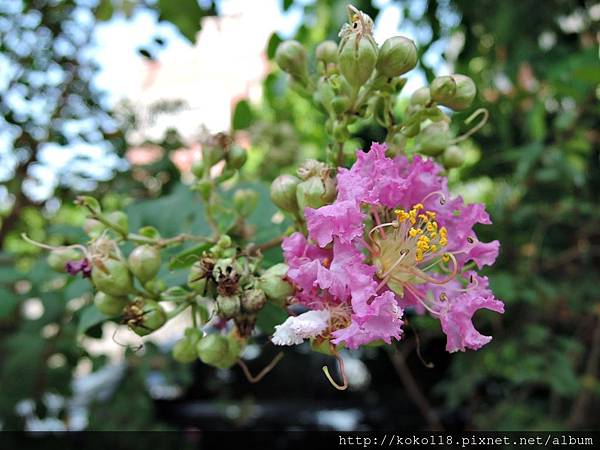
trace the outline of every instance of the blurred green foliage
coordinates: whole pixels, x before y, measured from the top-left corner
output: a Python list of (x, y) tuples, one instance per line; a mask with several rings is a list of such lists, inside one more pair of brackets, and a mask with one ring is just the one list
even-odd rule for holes
[[(435, 368), (435, 385), (424, 386), (434, 407), (448, 414), (460, 411), (468, 428), (499, 429), (536, 429), (597, 428), (600, 424), (591, 412), (600, 404), (600, 300), (597, 287), (600, 281), (600, 136), (598, 47), (591, 1), (521, 1), (397, 1), (406, 21), (423, 32), (417, 44), (422, 55), (439, 45), (454, 49), (445, 53), (444, 60), (453, 71), (471, 76), (480, 89), (476, 106), (490, 109), (490, 122), (468, 142), (467, 165), (449, 174), (455, 191), (487, 204), (495, 225), (479, 229), (482, 240), (500, 239), (502, 246), (499, 262), (486, 272), (497, 295), (507, 303), (506, 314), (485, 323), (495, 340), (482, 351), (451, 355), (449, 368)], [(1, 125), (18, 131), (0, 158), (11, 174), (1, 181), (0, 210), (0, 421), (4, 429), (24, 428), (26, 416), (17, 412), (16, 406), (31, 399), (35, 417), (43, 418), (52, 413), (47, 393), (71, 396), (76, 368), (96, 371), (107, 364), (107, 356), (84, 351), (80, 341), (101, 337), (103, 318), (91, 314), (88, 282), (51, 272), (40, 251), (20, 241), (20, 232), (53, 245), (80, 241), (83, 213), (72, 206), (72, 200), (81, 187), (68, 176), (57, 183), (49, 201), (40, 201), (26, 194), (27, 181), (33, 179), (42, 141), (67, 146), (73, 139), (60, 128), (61, 121), (93, 116), (98, 130), (112, 153), (122, 156), (125, 146), (123, 131), (114, 126), (89, 83), (96, 69), (73, 53), (62, 55), (51, 44), (59, 39), (73, 40), (74, 49), (85, 47), (90, 41), (68, 35), (73, 9), (83, 2), (34, 0), (25, 2), (18, 16), (0, 8), (0, 20), (7, 31), (0, 40), (0, 53), (17, 71), (0, 93)], [(286, 88), (286, 77), (276, 69), (265, 79), (262, 105), (238, 104), (232, 127), (249, 131), (253, 144), (246, 178), (260, 187), (263, 198), (252, 218), (259, 243), (281, 232), (287, 224), (274, 225), (270, 220), (276, 209), (267, 201), (264, 183), (307, 157), (323, 157), (326, 140), (322, 117), (298, 94)], [(95, 193), (108, 211), (126, 207), (132, 228), (153, 225), (164, 235), (205, 229), (202, 210), (189, 210), (195, 196), (178, 182), (178, 172), (169, 159), (169, 152), (181, 146), (176, 136), (170, 134), (160, 145), (166, 150), (160, 160), (129, 172), (113, 172), (109, 180), (93, 180)], [(160, 428), (145, 381), (154, 372), (184, 387), (191, 381), (190, 373), (150, 344), (141, 352), (126, 351), (122, 380), (112, 392), (93, 400), (88, 419), (92, 429)], [(285, 1), (283, 7), (301, 9), (304, 19), (295, 37), (310, 49), (326, 38), (335, 38), (345, 15), (345, 1), (317, 1), (313, 3)], [(191, 0), (184, 2), (160, 1), (146, 7), (156, 8), (162, 20), (173, 22), (185, 37), (193, 41), (203, 15), (215, 14), (214, 2), (204, 7)], [(24, 91), (24, 100), (46, 95), (55, 99), (47, 123), (17, 111), (6, 102), (10, 90)], [(118, 10), (129, 14), (144, 2), (103, 0), (88, 9), (96, 21), (108, 20)], [(72, 77), (56, 92), (56, 86), (37, 85), (28, 78), (56, 66)], [(381, 130), (367, 127), (356, 129), (347, 145), (348, 152), (379, 138)], [(421, 354), (433, 353), (441, 335), (430, 320), (428, 329), (421, 337)], [(16, 33), (39, 33), (36, 43), (22, 50), (8, 39)], [(379, 10), (366, 0), (353, 3), (376, 19)], [(421, 65), (424, 76), (431, 80), (440, 67)], [(269, 59), (281, 38), (274, 34), (268, 46)], [(35, 27), (20, 19), (29, 13), (39, 21)], [(69, 414), (66, 403), (55, 415), (63, 420)], [(99, 136), (89, 131), (83, 138), (97, 142)], [(134, 422), (127, 412), (134, 404), (137, 412)], [(177, 278), (180, 274), (163, 269), (164, 276)], [(267, 257), (276, 262), (281, 255), (271, 251)], [(415, 358), (414, 371), (426, 371)]]

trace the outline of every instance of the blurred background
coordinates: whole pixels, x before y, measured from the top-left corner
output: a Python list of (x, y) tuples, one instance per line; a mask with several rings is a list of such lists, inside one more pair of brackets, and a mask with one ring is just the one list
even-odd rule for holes
[[(467, 164), (449, 173), (453, 191), (471, 201), (485, 201), (494, 223), (477, 230), (484, 240), (499, 239), (502, 244), (499, 261), (485, 271), (497, 296), (508, 305), (504, 316), (477, 314), (478, 328), (495, 339), (480, 351), (447, 355), (438, 323), (425, 317), (411, 319), (419, 334), (407, 329), (398, 349), (370, 348), (344, 354), (350, 389), (342, 393), (331, 388), (320, 369), (333, 361), (302, 346), (289, 350), (280, 365), (256, 386), (248, 383), (239, 368), (217, 371), (199, 363), (186, 366), (173, 362), (169, 350), (182, 331), (174, 324), (146, 340), (138, 352), (124, 344), (137, 344), (124, 327), (99, 323), (90, 309), (91, 289), (86, 281), (52, 273), (42, 252), (20, 240), (21, 233), (56, 246), (84, 241), (84, 213), (73, 206), (74, 197), (84, 192), (99, 198), (105, 210), (126, 210), (131, 226), (154, 225), (167, 237), (182, 231), (203, 232), (202, 208), (188, 188), (190, 168), (205, 134), (234, 130), (236, 140), (250, 152), (244, 180), (265, 184), (307, 157), (323, 157), (327, 142), (322, 117), (305, 99), (286, 88), (286, 77), (272, 61), (276, 47), (284, 39), (295, 38), (311, 50), (324, 39), (334, 39), (346, 17), (346, 0), (0, 0), (0, 430), (242, 429), (351, 430), (482, 429), (491, 430), (598, 429), (600, 401), (600, 70), (599, 57), (600, 3), (589, 0), (478, 0), (359, 0), (353, 4), (374, 18), (377, 42), (399, 33), (416, 41), (422, 62), (411, 75), (398, 109), (412, 91), (439, 74), (467, 73), (480, 88), (475, 106), (489, 108), (490, 122), (467, 143)], [(251, 367), (262, 368), (272, 357), (274, 350), (260, 340), (243, 355)], [(371, 126), (356, 133), (351, 142), (357, 149), (381, 137), (383, 131)], [(276, 211), (265, 197), (260, 214), (271, 217)]]

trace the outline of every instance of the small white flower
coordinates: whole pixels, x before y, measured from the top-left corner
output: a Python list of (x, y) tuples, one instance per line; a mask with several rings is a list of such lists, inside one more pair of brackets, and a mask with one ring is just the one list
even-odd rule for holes
[(322, 310), (316, 311), (309, 311), (296, 316), (288, 317), (285, 322), (275, 327), (275, 332), (271, 340), (275, 345), (296, 345), (302, 343), (304, 339), (315, 337), (327, 328), (330, 315), (329, 311)]

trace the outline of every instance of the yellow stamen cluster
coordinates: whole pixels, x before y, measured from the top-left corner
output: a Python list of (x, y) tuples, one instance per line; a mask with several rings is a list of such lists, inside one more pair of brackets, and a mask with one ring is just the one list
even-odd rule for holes
[(426, 211), (420, 202), (407, 211), (403, 209), (396, 209), (395, 212), (400, 227), (406, 227), (408, 237), (414, 239), (415, 251), (415, 259), (417, 263), (422, 261), (427, 253), (433, 254), (443, 247), (447, 245), (447, 231), (445, 227), (439, 227), (436, 218), (436, 213), (431, 211)]

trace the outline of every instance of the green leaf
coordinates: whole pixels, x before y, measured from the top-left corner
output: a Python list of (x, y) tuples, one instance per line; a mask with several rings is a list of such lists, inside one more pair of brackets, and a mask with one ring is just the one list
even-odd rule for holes
[(201, 21), (203, 17), (211, 15), (216, 15), (216, 10), (212, 1), (209, 8), (204, 9), (200, 7), (197, 0), (159, 0), (157, 6), (160, 13), (158, 18), (172, 23), (178, 28), (182, 35), (191, 42), (195, 42), (197, 33), (201, 28)]
[(270, 38), (267, 45), (267, 56), (269, 60), (273, 60), (275, 56), (276, 51), (279, 45), (279, 44), (284, 41), (279, 37), (277, 33), (273, 33)]
[(96, 12), (96, 17), (98, 21), (107, 21), (111, 19), (114, 13), (114, 8), (111, 0), (102, 0), (98, 6)]
[(293, 5), (294, 1), (295, 0), (283, 0), (283, 10), (286, 11)]
[(82, 334), (91, 328), (98, 324), (99, 324), (108, 319), (108, 317), (100, 312), (94, 305), (89, 305), (83, 309), (79, 319), (77, 330), (78, 333)]
[(250, 126), (253, 120), (253, 116), (251, 108), (247, 100), (240, 100), (237, 104), (233, 115), (232, 126), (234, 130), (246, 129)]
[(154, 227), (150, 226), (146, 226), (139, 229), (138, 233), (143, 236), (152, 239), (156, 239), (160, 238), (160, 234), (158, 230)]
[(173, 256), (169, 263), (169, 269), (171, 270), (180, 269), (184, 268), (189, 267), (195, 262), (202, 253), (210, 248), (214, 244), (210, 243), (202, 243), (186, 249), (177, 254), (178, 255)]

